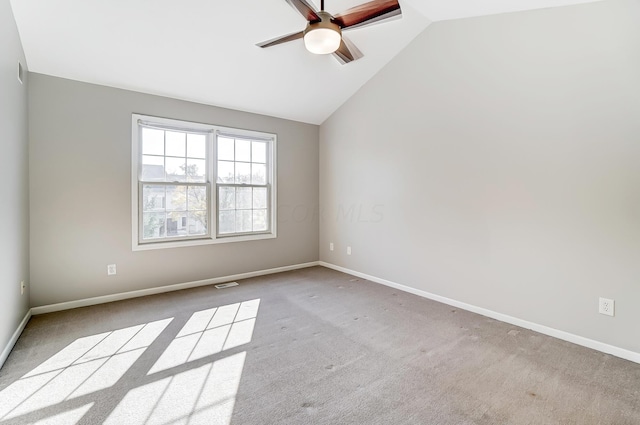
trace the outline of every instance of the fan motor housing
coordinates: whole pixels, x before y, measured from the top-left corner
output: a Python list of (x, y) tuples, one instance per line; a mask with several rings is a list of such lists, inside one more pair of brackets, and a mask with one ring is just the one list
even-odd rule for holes
[(332, 16), (328, 13), (324, 11), (317, 12), (317, 14), (322, 20), (318, 22), (309, 22), (306, 27), (304, 31), (304, 35), (313, 30), (319, 29), (323, 28), (332, 30), (336, 32), (341, 35), (341, 27), (333, 22), (332, 21)]

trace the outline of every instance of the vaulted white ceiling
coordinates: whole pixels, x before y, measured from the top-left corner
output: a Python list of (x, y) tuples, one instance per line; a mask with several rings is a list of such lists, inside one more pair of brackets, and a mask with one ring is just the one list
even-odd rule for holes
[[(306, 21), (283, 0), (11, 0), (12, 5), (30, 71), (71, 79), (154, 94), (311, 123), (320, 124), (433, 21), (453, 19), (588, 2), (593, 0), (400, 0), (403, 13), (402, 18), (381, 24), (345, 31), (345, 35), (361, 50), (365, 57), (346, 65), (341, 65), (331, 55), (317, 56), (306, 51), (301, 40), (263, 49), (256, 47), (256, 43), (304, 29)], [(367, 1), (363, 0), (325, 0), (326, 9), (334, 14)]]

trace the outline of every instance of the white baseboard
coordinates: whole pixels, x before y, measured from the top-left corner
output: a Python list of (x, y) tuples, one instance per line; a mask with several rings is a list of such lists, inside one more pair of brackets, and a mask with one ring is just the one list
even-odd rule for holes
[(19, 337), (23, 331), (32, 315), (31, 308), (26, 314), (4, 349), (0, 355), (0, 367), (1, 369), (8, 357), (16, 343)]
[(452, 306), (488, 317), (547, 335), (553, 337), (615, 356), (640, 364), (640, 353), (635, 352), (567, 332), (559, 330), (480, 307), (455, 300), (380, 278), (322, 261), (318, 265), (362, 278), (377, 283)]
[(0, 366), (1, 368), (31, 316), (35, 315), (110, 302), (185, 289), (221, 283), (265, 275), (300, 269), (319, 265), (413, 294), (511, 324), (579, 345), (622, 358), (640, 364), (640, 353), (635, 352), (594, 340), (500, 313), (414, 288), (322, 261), (311, 262), (209, 279), (109, 295), (49, 305), (34, 307), (28, 311), (23, 320), (0, 356)]
[(35, 315), (106, 303), (133, 298), (169, 292), (209, 285), (217, 284), (237, 280), (300, 269), (319, 265), (318, 261), (305, 263), (244, 273), (202, 280), (132, 291), (66, 302), (35, 307), (31, 308), (31, 313)]

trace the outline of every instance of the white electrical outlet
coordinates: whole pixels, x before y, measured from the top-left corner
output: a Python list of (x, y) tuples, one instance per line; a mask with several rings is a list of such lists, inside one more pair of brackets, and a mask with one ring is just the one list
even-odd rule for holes
[(24, 292), (26, 288), (26, 285), (24, 281), (21, 281), (20, 284), (21, 291), (21, 295), (24, 295)]
[(351, 255), (352, 251), (351, 252), (351, 247), (349, 246), (347, 246), (347, 255)]
[(330, 242), (329, 247), (330, 251), (334, 251), (334, 246), (333, 242)]
[(111, 264), (107, 265), (107, 275), (109, 276), (116, 275), (117, 271), (116, 268), (116, 264)]
[(599, 313), (604, 315), (613, 316), (615, 315), (615, 301), (611, 299), (608, 299), (600, 297), (599, 300)]

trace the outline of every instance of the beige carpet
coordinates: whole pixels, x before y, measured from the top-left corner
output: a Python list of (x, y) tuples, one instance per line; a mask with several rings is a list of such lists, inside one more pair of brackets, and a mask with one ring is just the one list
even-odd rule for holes
[(240, 286), (221, 290), (205, 287), (33, 317), (0, 374), (0, 424), (275, 424), (640, 424), (640, 365), (320, 267), (240, 281)]

